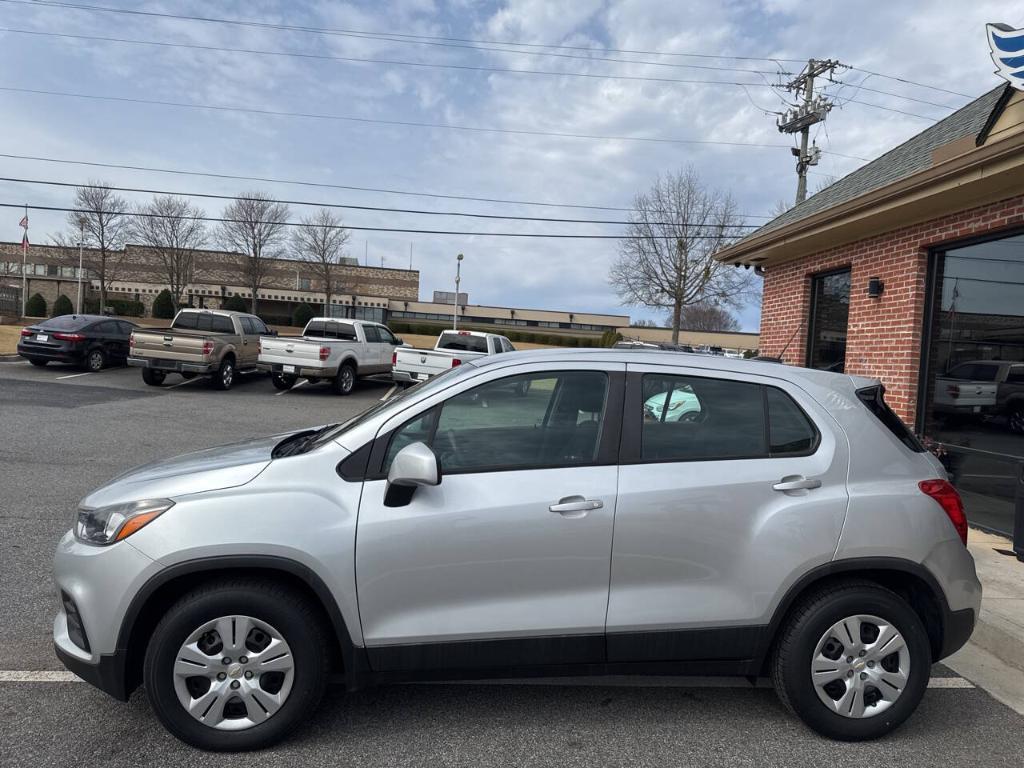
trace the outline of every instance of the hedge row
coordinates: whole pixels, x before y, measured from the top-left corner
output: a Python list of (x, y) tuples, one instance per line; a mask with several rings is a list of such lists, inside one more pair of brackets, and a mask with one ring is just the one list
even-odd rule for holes
[[(548, 334), (529, 331), (508, 330), (494, 327), (484, 327), (472, 324), (459, 327), (465, 330), (469, 330), (498, 333), (507, 337), (510, 341), (543, 344), (554, 346), (581, 347), (589, 347), (610, 346), (622, 337), (613, 332), (607, 332), (600, 337)], [(438, 335), (446, 327), (434, 324), (399, 321), (391, 321), (387, 324), (395, 334), (408, 333), (426, 335)]]
[[(138, 317), (145, 317), (145, 308), (142, 302), (129, 299), (112, 298), (108, 296), (106, 302), (106, 306), (112, 308), (115, 315), (119, 316)], [(84, 303), (84, 310), (86, 314), (101, 314), (101, 310), (98, 298), (86, 299)]]

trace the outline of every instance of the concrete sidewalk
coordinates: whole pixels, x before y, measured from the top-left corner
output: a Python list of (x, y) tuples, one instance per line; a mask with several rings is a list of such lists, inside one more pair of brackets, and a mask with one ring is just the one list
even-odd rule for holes
[(1024, 715), (1024, 562), (1018, 561), (1012, 552), (1010, 539), (971, 528), (968, 539), (968, 546), (976, 562), (977, 569), (984, 591), (980, 617), (970, 641), (965, 647), (943, 662), (956, 672), (987, 691), (998, 700)]

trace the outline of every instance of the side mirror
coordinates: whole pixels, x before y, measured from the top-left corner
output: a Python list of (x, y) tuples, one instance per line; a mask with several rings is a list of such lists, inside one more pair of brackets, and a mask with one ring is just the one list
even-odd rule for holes
[(395, 455), (389, 470), (384, 502), (385, 506), (392, 507), (404, 506), (410, 502), (417, 486), (435, 486), (441, 483), (442, 476), (440, 463), (433, 451), (422, 442), (416, 442), (406, 446)]

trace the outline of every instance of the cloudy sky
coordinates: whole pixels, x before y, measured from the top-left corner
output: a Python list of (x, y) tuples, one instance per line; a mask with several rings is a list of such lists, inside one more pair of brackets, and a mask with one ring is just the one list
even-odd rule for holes
[[(986, 21), (1024, 27), (1024, 9), (1012, 2), (804, 2), (800, 0), (508, 0), (398, 0), (366, 3), (208, 0), (83, 0), (66, 4), (0, 0), (0, 87), (245, 109), (214, 110), (1, 90), (3, 154), (393, 190), (421, 196), (0, 158), (4, 177), (78, 183), (98, 177), (116, 186), (228, 195), (255, 188), (297, 201), (523, 216), (619, 220), (624, 211), (523, 204), (527, 202), (624, 208), (662, 172), (692, 164), (709, 184), (731, 193), (754, 225), (796, 190), (789, 138), (778, 133), (769, 113), (783, 108), (782, 95), (767, 86), (811, 56), (851, 64), (827, 90), (841, 104), (813, 134), (825, 154), (810, 181), (811, 190), (858, 167), (968, 102), (969, 98), (892, 79), (898, 77), (975, 97), (997, 85), (983, 31)], [(451, 287), (455, 253), (464, 252), (463, 285), (473, 303), (618, 312), (661, 320), (665, 313), (621, 306), (606, 279), (617, 241), (354, 232), (350, 255), (395, 267), (421, 269), (421, 296)], [(512, 221), (345, 210), (348, 225), (401, 229), (617, 235), (618, 225)], [(0, 181), (0, 202), (67, 206), (72, 191), (59, 187)], [(228, 24), (94, 10), (83, 5), (239, 20), (290, 27)], [(31, 240), (44, 243), (63, 226), (62, 213), (31, 213)], [(18, 210), (0, 211), (0, 239), (20, 241)], [(757, 330), (758, 308), (751, 305), (740, 314), (744, 329)], [(495, 129), (500, 132), (399, 125), (394, 122)], [(219, 215), (221, 201), (195, 199), (211, 215)], [(426, 194), (487, 198), (517, 203), (446, 199)], [(586, 135), (592, 138), (524, 134), (517, 131)]]

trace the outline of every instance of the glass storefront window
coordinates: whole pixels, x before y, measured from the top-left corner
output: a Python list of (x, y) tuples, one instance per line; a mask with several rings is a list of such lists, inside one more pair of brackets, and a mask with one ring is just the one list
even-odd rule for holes
[(924, 436), (942, 460), (963, 498), (970, 523), (1011, 534), (1015, 511), (1024, 501), (1024, 366), (1024, 234), (947, 250), (933, 256), (931, 312), (928, 333), (927, 371), (921, 385), (920, 426)]
[(812, 283), (811, 312), (808, 337), (807, 367), (838, 372), (844, 372), (850, 295), (850, 269), (813, 276)]

